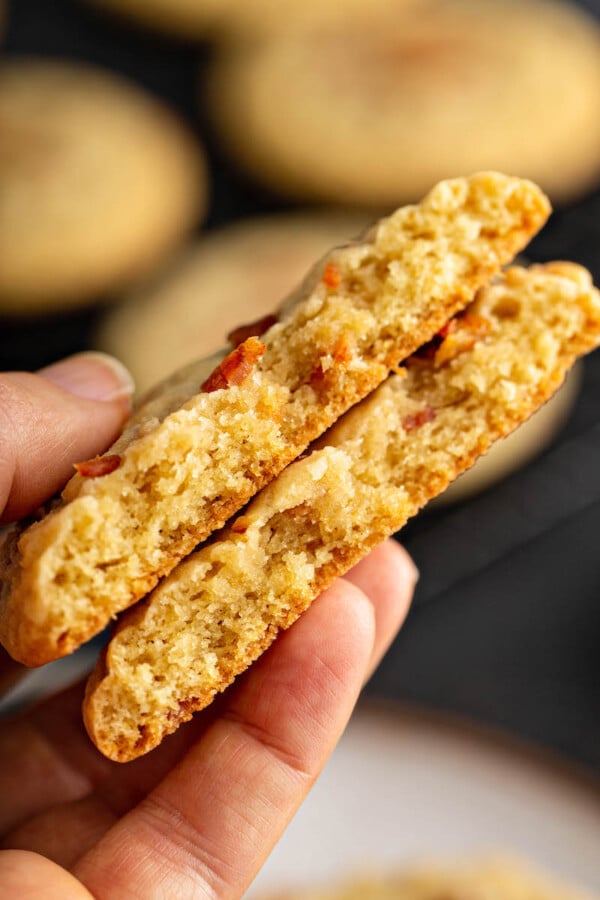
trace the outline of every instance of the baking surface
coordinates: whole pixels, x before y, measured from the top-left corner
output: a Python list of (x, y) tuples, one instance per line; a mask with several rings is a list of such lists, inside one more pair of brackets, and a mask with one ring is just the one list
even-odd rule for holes
[(364, 704), (359, 707), (319, 781), (262, 870), (248, 896), (256, 897), (280, 887), (317, 885), (346, 879), (355, 874), (393, 870), (422, 861), (455, 860), (501, 852), (522, 858), (568, 880), (594, 890), (600, 890), (598, 847), (600, 832), (600, 786), (520, 744), (466, 726), (459, 720), (421, 714), (401, 706)]

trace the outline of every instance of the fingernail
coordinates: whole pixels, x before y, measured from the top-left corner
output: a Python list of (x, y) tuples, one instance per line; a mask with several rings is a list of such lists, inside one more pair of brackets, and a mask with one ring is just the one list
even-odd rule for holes
[(39, 370), (39, 375), (75, 395), (80, 397), (108, 402), (131, 397), (134, 393), (135, 385), (129, 372), (116, 358), (100, 352), (84, 352), (72, 356)]

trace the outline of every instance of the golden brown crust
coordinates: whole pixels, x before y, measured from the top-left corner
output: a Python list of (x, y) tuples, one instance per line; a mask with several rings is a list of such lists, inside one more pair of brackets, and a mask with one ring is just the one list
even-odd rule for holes
[[(373, 227), (363, 240), (333, 251), (319, 264), (281, 312), (280, 320), (262, 338), (266, 349), (251, 375), (240, 385), (198, 394), (202, 381), (193, 365), (145, 404), (111, 452), (122, 456), (119, 469), (100, 478), (73, 477), (63, 492), (63, 504), (18, 536), (19, 560), (2, 587), (0, 639), (13, 656), (28, 665), (38, 665), (70, 652), (102, 628), (114, 615), (143, 596), (189, 552), (230, 517), (350, 407), (377, 387), (400, 360), (426, 341), (539, 229), (550, 209), (545, 196), (529, 182), (490, 172), (438, 184), (419, 206), (403, 208)], [(340, 271), (339, 284), (329, 277), (331, 263)]]
[[(474, 344), (445, 356), (432, 355), (400, 377), (392, 376), (362, 403), (339, 420), (317, 443), (310, 454), (292, 465), (258, 495), (239, 518), (182, 564), (142, 603), (124, 615), (86, 694), (84, 717), (90, 736), (105, 755), (123, 761), (147, 751), (221, 691), (309, 606), (313, 598), (468, 468), (495, 441), (512, 431), (556, 391), (576, 357), (600, 343), (600, 295), (592, 286), (589, 274), (578, 266), (550, 264), (525, 270), (514, 268), (480, 293), (465, 320), (484, 319), (489, 323)], [(461, 323), (446, 336), (447, 341), (460, 332)]]

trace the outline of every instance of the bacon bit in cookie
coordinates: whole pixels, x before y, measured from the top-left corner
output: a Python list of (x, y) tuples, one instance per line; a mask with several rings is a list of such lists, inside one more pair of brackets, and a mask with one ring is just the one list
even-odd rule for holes
[(402, 420), (402, 425), (405, 431), (409, 433), (434, 420), (436, 416), (436, 412), (434, 408), (428, 406), (421, 410), (413, 414), (406, 415)]
[(488, 334), (491, 329), (491, 322), (487, 319), (474, 313), (467, 313), (462, 316), (453, 320), (457, 324), (448, 332), (435, 352), (434, 363), (435, 367), (443, 365), (458, 355), (471, 349), (480, 338)]
[(231, 532), (238, 534), (244, 534), (248, 529), (250, 525), (250, 521), (248, 517), (244, 516), (240, 516), (232, 523), (231, 528)]
[(437, 337), (443, 340), (451, 334), (457, 330), (458, 324), (458, 318), (452, 318), (439, 330), (436, 336)]
[(198, 701), (196, 697), (192, 697), (178, 701), (178, 709), (171, 709), (167, 711), (167, 720), (170, 724), (175, 723), (179, 723), (189, 719), (196, 708)]
[(266, 346), (255, 337), (250, 337), (229, 354), (215, 369), (201, 386), (201, 390), (208, 393), (218, 390), (241, 385), (251, 373), (257, 362), (266, 351)]
[(322, 281), (328, 288), (335, 289), (339, 287), (341, 283), (341, 274), (339, 268), (333, 263), (329, 262), (325, 266), (322, 277)]
[(314, 387), (320, 387), (328, 377), (330, 372), (336, 369), (346, 369), (353, 356), (352, 348), (352, 344), (347, 335), (342, 334), (336, 341), (330, 351), (324, 354), (324, 358), (320, 360), (311, 375), (309, 380), (311, 385)]
[(341, 335), (335, 343), (331, 354), (333, 359), (334, 365), (344, 367), (352, 360), (352, 345), (347, 335)]
[(97, 477), (109, 474), (119, 468), (121, 461), (121, 456), (117, 454), (111, 454), (113, 455), (99, 456), (89, 460), (74, 464), (74, 467), (82, 477)]
[(445, 324), (432, 339), (421, 347), (411, 356), (405, 360), (404, 365), (411, 367), (417, 366), (432, 362), (436, 368), (441, 366), (463, 352), (470, 350), (479, 339), (487, 335), (491, 329), (491, 322), (487, 319), (474, 313), (468, 312), (456, 316)]
[(242, 325), (230, 332), (227, 337), (228, 341), (232, 346), (236, 347), (251, 337), (259, 337), (267, 331), (272, 325), (276, 324), (279, 320), (277, 315), (269, 315), (245, 325)]

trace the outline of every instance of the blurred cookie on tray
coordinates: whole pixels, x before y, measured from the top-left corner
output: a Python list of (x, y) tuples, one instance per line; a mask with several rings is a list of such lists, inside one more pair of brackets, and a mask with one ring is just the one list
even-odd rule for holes
[(400, 2), (404, 5), (418, 3), (422, 0), (285, 0), (179, 0), (86, 0), (98, 9), (114, 12), (121, 18), (169, 35), (187, 40), (197, 40), (216, 35), (221, 36), (289, 32), (334, 20), (371, 12), (377, 8), (392, 7)]
[(341, 244), (355, 237), (369, 222), (361, 216), (342, 213), (305, 213), (275, 215), (244, 220), (211, 233), (189, 248), (157, 279), (139, 291), (126, 302), (110, 311), (101, 326), (96, 338), (97, 346), (117, 356), (131, 369), (139, 392), (143, 392), (178, 367), (226, 346), (228, 332), (242, 323), (256, 320), (273, 313), (284, 299), (300, 282), (317, 259), (335, 244)]
[(562, 0), (427, 0), (407, 5), (399, 0), (384, 10), (372, 10), (363, 20), (345, 19), (306, 31), (280, 33), (276, 39), (229, 44), (217, 55), (204, 88), (214, 128), (228, 154), (249, 176), (288, 197), (382, 207), (417, 198), (441, 178), (486, 168), (514, 173), (537, 181), (555, 202), (567, 201), (587, 190), (600, 176), (600, 26), (590, 14)]
[(445, 863), (435, 862), (415, 866), (395, 875), (379, 873), (329, 888), (274, 894), (270, 895), (269, 900), (595, 900), (592, 894), (571, 885), (517, 858), (503, 856), (475, 860), (468, 863)]
[(0, 313), (18, 316), (81, 306), (132, 284), (166, 259), (203, 215), (207, 200), (207, 178), (203, 151), (175, 114), (140, 88), (119, 76), (83, 62), (15, 57), (0, 64)]
[(89, 4), (99, 9), (112, 12), (124, 20), (141, 25), (169, 35), (191, 40), (205, 37), (207, 33), (213, 30), (226, 12), (229, 0), (85, 0)]

